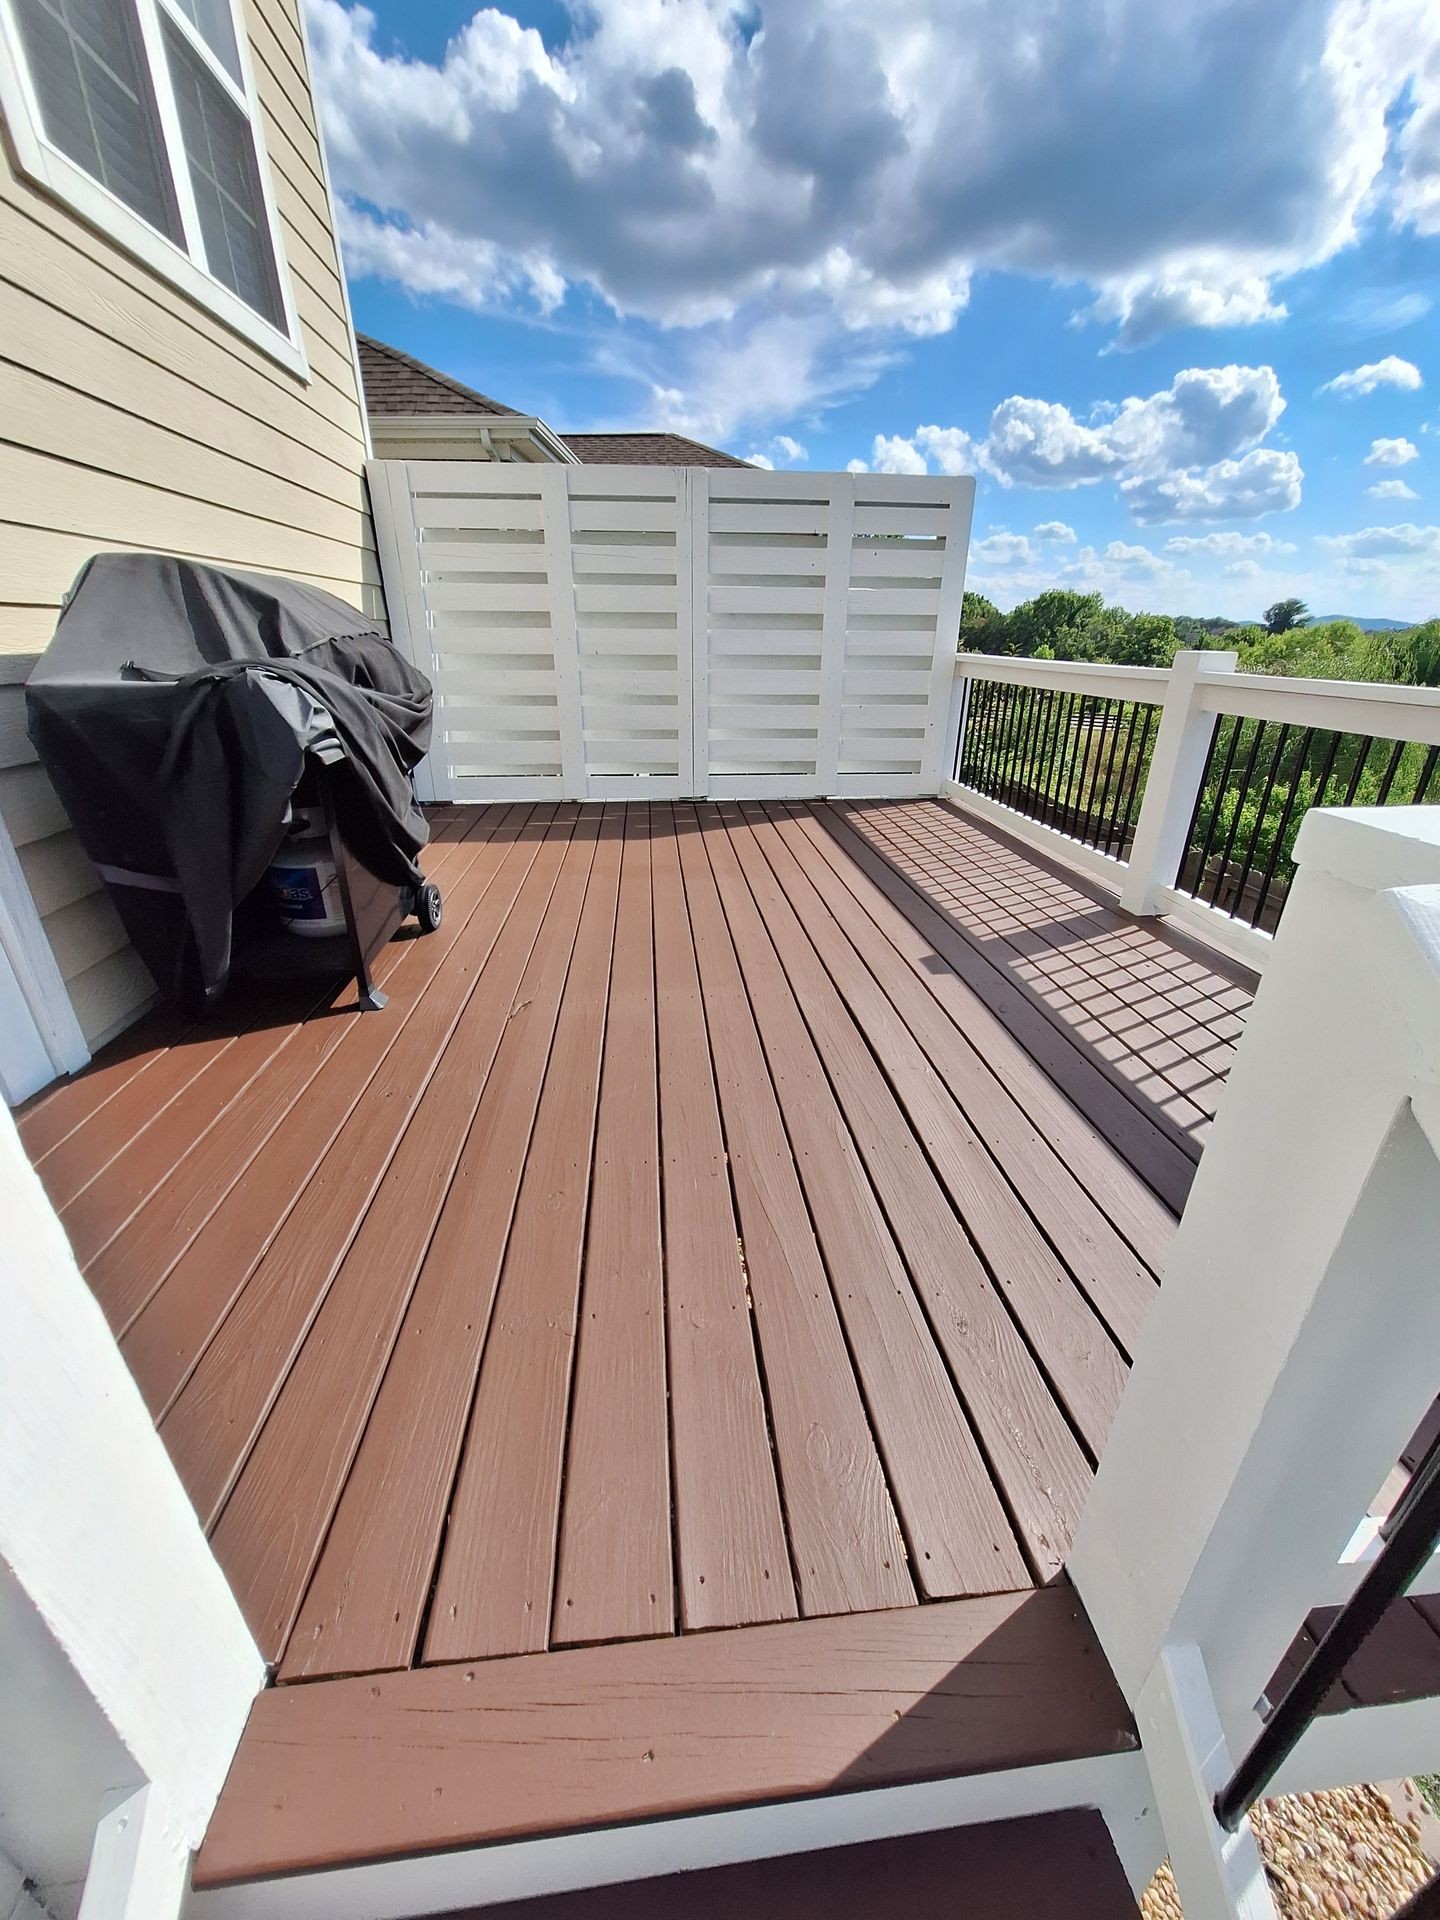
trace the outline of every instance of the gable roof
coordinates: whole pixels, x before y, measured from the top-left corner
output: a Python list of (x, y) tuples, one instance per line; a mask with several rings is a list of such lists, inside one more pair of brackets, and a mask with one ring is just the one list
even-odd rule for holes
[(560, 436), (583, 464), (609, 463), (630, 465), (699, 466), (718, 468), (748, 468), (751, 463), (677, 433), (641, 432), (567, 433)]
[(488, 397), (387, 344), (356, 333), (367, 412), (373, 417), (431, 415), (452, 417), (469, 414), (499, 416), (516, 414), (517, 410)]

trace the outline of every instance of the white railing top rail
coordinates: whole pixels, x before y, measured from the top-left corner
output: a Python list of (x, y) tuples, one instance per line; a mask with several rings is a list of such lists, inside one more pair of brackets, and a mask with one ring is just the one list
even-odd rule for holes
[(961, 651), (957, 656), (957, 673), (972, 680), (1051, 687), (1079, 694), (1157, 702), (1163, 700), (1170, 669), (979, 654)]

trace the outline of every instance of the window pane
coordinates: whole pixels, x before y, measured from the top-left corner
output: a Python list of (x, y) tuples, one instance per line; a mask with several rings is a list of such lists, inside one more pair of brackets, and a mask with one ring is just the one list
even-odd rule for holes
[(21, 41), (48, 140), (155, 228), (178, 242), (183, 236), (159, 131), (158, 119), (132, 0), (16, 0)]
[(167, 23), (165, 31), (167, 53), (210, 273), (278, 328), (284, 329), (284, 314), (249, 123), (180, 33)]
[(189, 19), (216, 57), (238, 83), (242, 78), (230, 0), (175, 0), (178, 9)]

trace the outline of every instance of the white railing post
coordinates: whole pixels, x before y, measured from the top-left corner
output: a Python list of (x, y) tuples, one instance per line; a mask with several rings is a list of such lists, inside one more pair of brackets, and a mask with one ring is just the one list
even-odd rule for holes
[(974, 683), (966, 669), (964, 653), (957, 653), (939, 769), (938, 791), (943, 794), (958, 775)]
[[(1199, 1673), (1237, 1756), (1259, 1726), (1255, 1703), (1312, 1606), (1333, 1596), (1334, 1571), (1356, 1524), (1434, 1398), (1440, 1307), (1433, 1269), (1440, 1214), (1440, 808), (1314, 809), (1296, 841), (1297, 878), (1067, 1565), (1131, 1705), (1156, 1704), (1155, 1734), (1182, 1778), (1185, 1747), (1213, 1746), (1214, 1729), (1175, 1734), (1176, 1671)], [(1375, 1729), (1361, 1710), (1316, 1723), (1287, 1762), (1283, 1791), (1409, 1773), (1440, 1747), (1440, 1700)], [(1157, 1803), (1178, 1865), (1182, 1829), (1201, 1881), (1221, 1857), (1194, 1792), (1167, 1798), (1156, 1768)]]
[(1176, 655), (1170, 675), (1120, 899), (1123, 909), (1142, 916), (1159, 912), (1159, 892), (1174, 883), (1183, 860), (1186, 838), (1217, 722), (1214, 714), (1199, 710), (1195, 697), (1198, 681), (1234, 671), (1239, 657), (1234, 652), (1185, 650)]

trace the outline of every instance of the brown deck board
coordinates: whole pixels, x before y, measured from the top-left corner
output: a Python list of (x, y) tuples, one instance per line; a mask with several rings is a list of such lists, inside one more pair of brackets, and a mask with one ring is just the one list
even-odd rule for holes
[(1134, 1920), (1139, 1911), (1102, 1816), (1092, 1809), (1075, 1809), (1008, 1821), (897, 1837), (488, 1906), (452, 1916), (450, 1920), (672, 1920), (683, 1913), (685, 1920), (891, 1920), (899, 1913), (965, 1915), (977, 1920), (1034, 1920), (1063, 1915), (1063, 1920)]
[(168, 1412), (260, 1261), (282, 1233), (338, 1136), (418, 1014), (432, 985), (462, 964), (455, 952), (488, 887), (511, 861), (530, 859), (543, 822), (522, 817), (511, 838), (503, 822), (494, 838), (479, 846), (452, 893), (443, 927), (405, 954), (384, 980), (391, 999), (381, 1022), (355, 1011), (345, 1017), (334, 1052), (293, 1102), (277, 1110), (273, 1128), (229, 1192), (187, 1240), (130, 1247), (122, 1240), (106, 1251), (90, 1279), (113, 1324), (123, 1329), (121, 1345), (147, 1403), (159, 1419)]
[(1027, 1569), (906, 1269), (775, 949), (746, 883), (745, 849), (713, 824), (703, 834), (739, 953), (779, 1102), (909, 1548), (912, 1574), (923, 1595), (932, 1598), (1014, 1589), (1029, 1583)]
[[(475, 957), (466, 965), (463, 934), (446, 966), (441, 967), (257, 1266), (160, 1426), (202, 1523), (211, 1527), (261, 1427), (415, 1111), (476, 981)], [(527, 871), (523, 838), (512, 854), (507, 892), (523, 893), (536, 924), (560, 858), (568, 826), (554, 828)], [(495, 939), (496, 927), (475, 920), (477, 940)]]
[(691, 926), (681, 879), (677, 843), (668, 817), (651, 808), (652, 860), (668, 1357), (670, 1374), (675, 1543), (681, 1622), (686, 1628), (719, 1627), (793, 1617), (797, 1604), (759, 1373)]
[[(1132, 1354), (1154, 1296), (1155, 1278), (1075, 1173), (1040, 1134), (1013, 1095), (938, 1005), (881, 931), (837, 881), (826, 887), (823, 874), (807, 875), (797, 859), (796, 823), (751, 811), (746, 821), (776, 876), (787, 881), (802, 922), (824, 965), (895, 1085), (916, 1088), (916, 1101), (906, 1107), (924, 1137), (939, 1125), (956, 1127), (984, 1146), (976, 1160), (991, 1160), (1036, 1221), (1127, 1353)], [(1168, 1246), (1174, 1219), (1156, 1206), (1156, 1250)]]
[[(505, 1254), (561, 988), (552, 975), (558, 960), (562, 980), (569, 947), (532, 952), (497, 1059), (463, 1148), (388, 1367), (280, 1674), (288, 1679), (408, 1664), (415, 1650)], [(566, 890), (575, 918), (546, 922), (549, 932), (578, 924), (580, 898), (573, 883)], [(594, 854), (588, 834), (583, 852)]]
[[(358, 1010), (344, 1005), (353, 995), (348, 981), (286, 1040), (269, 1064), (171, 1166), (137, 1211), (119, 1225), (88, 1259), (68, 1231), (92, 1287), (117, 1331), (124, 1331), (221, 1204), (339, 1044), (350, 1037), (361, 1017)], [(464, 919), (464, 895), (450, 891), (464, 876), (497, 822), (475, 822), (475, 843), (446, 842), (426, 849), (425, 870), (447, 893), (458, 930)], [(424, 966), (417, 954), (418, 936), (394, 940), (378, 958), (374, 970), (376, 983), (391, 990), (398, 967)]]
[(267, 1691), (256, 1702), (195, 1868), (196, 1886), (674, 1814), (919, 1781), (1135, 1749), (1134, 1725), (1074, 1594), (1063, 1584), (1028, 1593), (455, 1665)]
[(671, 1536), (653, 936), (648, 807), (630, 806), (627, 814), (593, 1166), (583, 1306), (578, 1330), (552, 1634), (555, 1645), (644, 1637), (672, 1630), (675, 1601)]
[(729, 1159), (764, 1370), (801, 1612), (811, 1614), (900, 1605), (915, 1598), (901, 1535), (777, 1105), (750, 1006), (693, 810), (676, 809), (675, 825), (709, 1024)]
[(548, 1645), (571, 1370), (621, 862), (623, 819), (612, 809), (602, 822), (571, 956), (562, 941), (547, 948), (551, 977), (538, 968), (525, 1016), (536, 1020), (535, 1050), (548, 1053), (548, 1065), (513, 1054), (513, 1083), (529, 1097), (534, 1126), (506, 1130), (530, 1135), (507, 1253), (493, 1310), (440, 1565), (424, 1652), (428, 1661), (541, 1651)]
[[(543, 1015), (551, 967), (561, 976), (593, 853), (595, 822), (580, 821), (571, 837), (562, 830), (543, 845), (515, 907), (507, 917), (442, 1043), (444, 1052), (434, 1065), (332, 1284), (325, 1290), (312, 1326), (265, 1417), (214, 1532), (215, 1548), (265, 1658), (280, 1658), (386, 1364), (466, 1137), (502, 1041)], [(542, 947), (540, 964), (531, 971), (543, 917), (554, 921), (557, 938)], [(560, 856), (552, 890), (549, 856)]]

